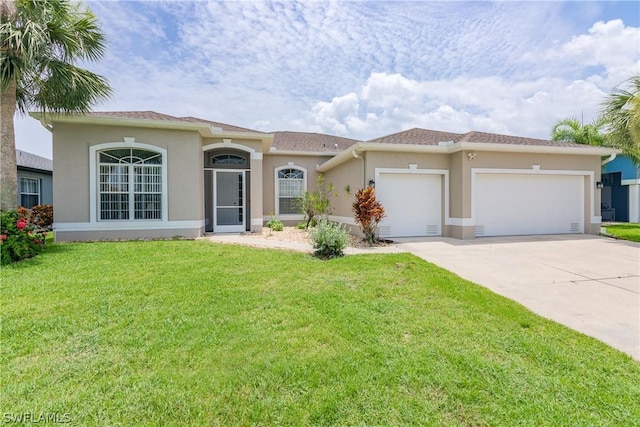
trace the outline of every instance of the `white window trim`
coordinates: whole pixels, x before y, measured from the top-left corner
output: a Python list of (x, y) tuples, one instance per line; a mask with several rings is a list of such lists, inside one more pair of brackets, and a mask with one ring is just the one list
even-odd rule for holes
[[(125, 137), (123, 142), (113, 142), (100, 144), (91, 146), (89, 150), (90, 212), (90, 224), (95, 225), (101, 223), (118, 224), (127, 223), (136, 224), (136, 227), (144, 228), (147, 223), (152, 227), (160, 223), (168, 223), (168, 195), (167, 150), (153, 145), (135, 142), (134, 138)], [(162, 155), (162, 192), (161, 199), (162, 207), (161, 211), (162, 219), (158, 220), (137, 220), (133, 219), (125, 220), (100, 220), (98, 217), (99, 212), (98, 205), (99, 204), (97, 187), (98, 179), (98, 152), (103, 150), (117, 148), (130, 148), (146, 150), (158, 153)]]
[(278, 167), (274, 170), (275, 206), (275, 215), (280, 218), (287, 219), (297, 219), (302, 215), (298, 214), (280, 214), (279, 209), (279, 200), (280, 196), (279, 185), (279, 179), (278, 177), (279, 171), (286, 169), (294, 169), (299, 170), (303, 172), (303, 192), (307, 192), (307, 180), (308, 172), (306, 168), (292, 164), (287, 165)]
[[(20, 177), (20, 202), (22, 205), (22, 196), (25, 195), (30, 196), (37, 195), (38, 197), (36, 205), (40, 205), (41, 204), (42, 192), (42, 181), (40, 178), (30, 177), (22, 176), (24, 177)], [(24, 180), (31, 180), (36, 182), (37, 184), (37, 193), (27, 193), (23, 191), (22, 181)]]

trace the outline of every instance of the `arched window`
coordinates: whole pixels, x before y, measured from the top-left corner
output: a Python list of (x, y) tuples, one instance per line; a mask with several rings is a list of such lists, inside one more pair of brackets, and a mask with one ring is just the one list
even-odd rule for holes
[(232, 154), (219, 154), (211, 157), (211, 165), (215, 166), (222, 165), (239, 165), (246, 166), (246, 158), (238, 155)]
[(162, 154), (146, 150), (128, 148), (105, 149), (98, 153), (98, 207), (100, 220), (162, 220)]
[(299, 197), (303, 195), (306, 190), (306, 181), (305, 172), (302, 168), (290, 167), (286, 167), (277, 170), (276, 180), (277, 196), (277, 215), (297, 214), (301, 214), (301, 209), (297, 201)]

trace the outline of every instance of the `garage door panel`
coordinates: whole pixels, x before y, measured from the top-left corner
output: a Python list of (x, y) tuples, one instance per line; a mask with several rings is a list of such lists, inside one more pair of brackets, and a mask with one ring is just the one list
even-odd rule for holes
[(583, 232), (584, 214), (584, 184), (582, 176), (564, 175), (488, 174), (478, 174), (476, 178), (475, 204), (476, 208), (476, 236), (485, 236), (548, 234), (578, 233)]
[(376, 194), (378, 199), (384, 207), (387, 215), (379, 226), (380, 236), (385, 237), (436, 236), (441, 235), (442, 179), (440, 175), (422, 174), (403, 174), (381, 173), (376, 184)]

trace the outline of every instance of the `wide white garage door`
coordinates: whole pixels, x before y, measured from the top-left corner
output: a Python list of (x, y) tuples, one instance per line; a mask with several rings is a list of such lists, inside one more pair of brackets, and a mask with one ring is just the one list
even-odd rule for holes
[(476, 236), (528, 235), (542, 234), (584, 233), (584, 176), (552, 175), (502, 174), (476, 174), (474, 198), (476, 226)]
[(441, 235), (442, 175), (422, 174), (381, 173), (376, 183), (376, 197), (384, 206), (387, 216), (381, 223), (379, 229), (381, 237), (437, 236)]

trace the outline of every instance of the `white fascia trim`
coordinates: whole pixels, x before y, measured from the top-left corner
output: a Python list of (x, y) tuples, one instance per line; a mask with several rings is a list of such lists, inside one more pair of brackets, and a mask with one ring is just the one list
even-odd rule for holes
[(144, 119), (139, 119), (116, 117), (87, 116), (79, 114), (72, 114), (68, 115), (49, 113), (31, 112), (30, 116), (41, 121), (41, 123), (46, 123), (45, 127), (57, 123), (86, 124), (113, 126), (120, 126), (144, 128), (167, 129), (194, 131), (202, 133), (210, 128), (210, 124), (204, 123), (175, 121)]
[(449, 210), (449, 201), (450, 197), (449, 182), (449, 170), (441, 169), (416, 169), (410, 167), (408, 168), (375, 168), (375, 182), (379, 181), (381, 174), (389, 173), (396, 174), (415, 174), (438, 175), (442, 175), (444, 178), (444, 225), (452, 225)]
[(621, 180), (621, 185), (639, 185), (640, 183), (640, 179), (628, 179), (624, 180)]
[(562, 154), (581, 155), (596, 155), (600, 156), (609, 155), (616, 153), (620, 153), (620, 150), (606, 147), (585, 146), (577, 147), (548, 146), (542, 145), (499, 144), (495, 143), (465, 142), (461, 142), (453, 144), (450, 152), (455, 152), (464, 150), (483, 151), (501, 152), (524, 153)]
[(592, 224), (601, 222), (601, 217), (595, 215), (595, 175), (594, 171), (566, 170), (543, 170), (535, 168), (529, 169), (502, 169), (480, 168), (471, 168), (471, 218), (475, 225), (476, 211), (475, 201), (476, 183), (476, 178), (478, 174), (514, 174), (537, 175), (562, 175), (585, 176), (589, 177), (590, 211), (590, 220)]
[(161, 147), (148, 144), (135, 142), (135, 138), (125, 136), (123, 142), (118, 142), (104, 143), (90, 146), (89, 153), (89, 187), (90, 192), (89, 197), (89, 203), (90, 223), (95, 224), (100, 223), (97, 218), (98, 213), (97, 180), (98, 174), (97, 165), (98, 161), (97, 156), (97, 152), (105, 149), (114, 148), (138, 148), (156, 152), (162, 154), (162, 193), (161, 197), (162, 209), (162, 219), (154, 222), (168, 222), (168, 183), (167, 150)]
[(103, 221), (96, 223), (53, 223), (54, 230), (63, 232), (80, 231), (124, 231), (147, 230), (187, 229), (196, 229), (205, 227), (205, 220), (180, 221), (161, 221)]
[(585, 146), (583, 147), (570, 147), (535, 145), (503, 144), (491, 143), (465, 142), (459, 142), (448, 145), (426, 145), (358, 142), (354, 145), (346, 149), (331, 159), (317, 167), (318, 172), (325, 172), (340, 164), (345, 162), (354, 157), (352, 152), (376, 151), (389, 152), (418, 153), (449, 154), (467, 150), (491, 152), (520, 153), (563, 154), (576, 155), (593, 155), (602, 156), (620, 153), (620, 150), (604, 147)]

